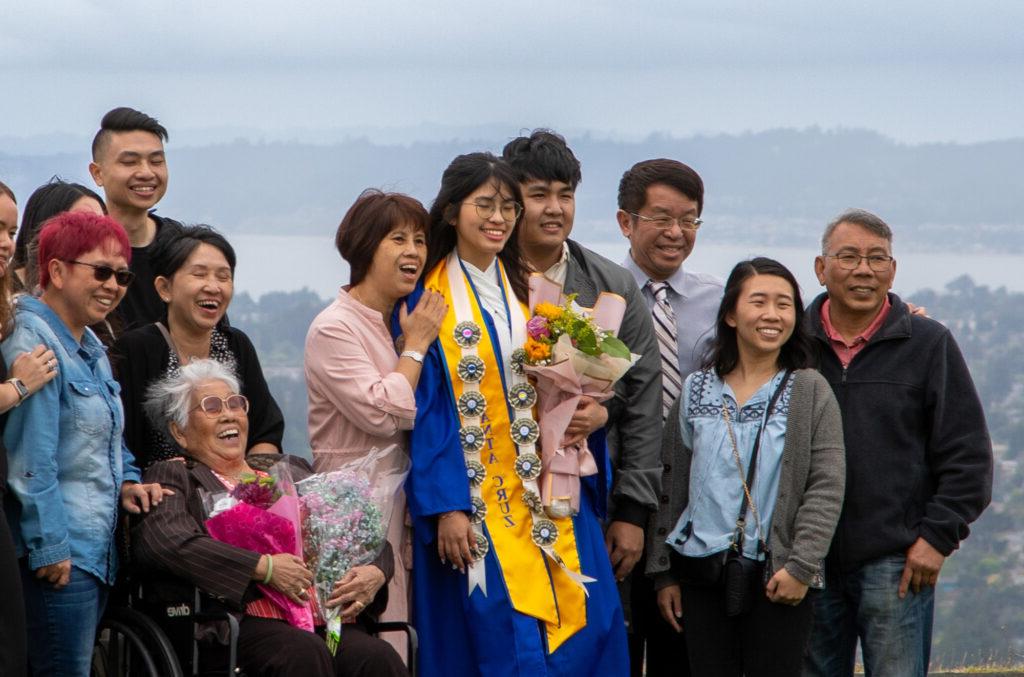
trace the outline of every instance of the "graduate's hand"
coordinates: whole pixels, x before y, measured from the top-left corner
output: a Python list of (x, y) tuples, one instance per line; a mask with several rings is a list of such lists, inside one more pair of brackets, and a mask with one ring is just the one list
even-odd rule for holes
[(662, 616), (669, 625), (679, 634), (683, 631), (681, 623), (682, 616), (681, 597), (681, 587), (677, 584), (671, 584), (657, 591), (657, 604)]
[(442, 564), (451, 563), (453, 567), (464, 573), (467, 566), (471, 564), (473, 560), (472, 552), (475, 548), (476, 539), (468, 516), (463, 511), (452, 511), (439, 515), (438, 520), (438, 551)]

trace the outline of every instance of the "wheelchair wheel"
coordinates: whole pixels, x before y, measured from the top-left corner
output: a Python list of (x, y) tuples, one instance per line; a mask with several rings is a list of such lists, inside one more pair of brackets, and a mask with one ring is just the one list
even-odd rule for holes
[(94, 677), (184, 677), (179, 662), (168, 639), (156, 623), (146, 616), (129, 608), (110, 609), (100, 623), (92, 663)]

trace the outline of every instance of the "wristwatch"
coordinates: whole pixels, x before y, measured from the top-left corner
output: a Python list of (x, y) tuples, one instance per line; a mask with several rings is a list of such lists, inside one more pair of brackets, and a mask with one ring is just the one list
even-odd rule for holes
[(418, 351), (410, 350), (404, 350), (400, 355), (400, 357), (408, 357), (422, 365), (424, 361), (424, 355)]
[(15, 388), (18, 394), (19, 400), (14, 406), (18, 405), (26, 399), (30, 394), (28, 389), (20, 379), (16, 377), (12, 377), (6, 380), (6, 382), (12, 384)]

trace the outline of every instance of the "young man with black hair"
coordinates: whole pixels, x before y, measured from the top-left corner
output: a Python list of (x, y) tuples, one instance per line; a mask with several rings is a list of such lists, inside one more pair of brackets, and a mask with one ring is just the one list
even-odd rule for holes
[(121, 332), (159, 320), (166, 311), (154, 287), (147, 249), (161, 231), (180, 226), (178, 222), (155, 214), (154, 209), (167, 190), (168, 173), (164, 145), (168, 138), (167, 130), (157, 120), (142, 112), (126, 107), (118, 107), (105, 114), (92, 144), (92, 159), (89, 170), (97, 186), (103, 189), (109, 214), (126, 229), (132, 249), (130, 269), (136, 275), (117, 311)]
[[(520, 137), (506, 144), (503, 155), (516, 172), (523, 192), (524, 210), (518, 237), (524, 257), (531, 268), (562, 284), (566, 294), (576, 293), (579, 305), (591, 308), (602, 291), (618, 294), (626, 300), (627, 309), (618, 335), (641, 359), (615, 386), (615, 397), (603, 406), (590, 398), (583, 398), (567, 433), (580, 438), (604, 426), (613, 469), (612, 488), (607, 510), (606, 545), (615, 575), (621, 582), (629, 577), (644, 551), (644, 529), (651, 513), (657, 509), (661, 472), (661, 395), (660, 362), (652, 321), (635, 282), (625, 269), (568, 238), (574, 222), (576, 188), (581, 179), (580, 164), (561, 136), (547, 130), (537, 130), (527, 137)], [(638, 674), (643, 664), (643, 644), (637, 657), (631, 644), (632, 673)], [(635, 576), (643, 578), (642, 566)], [(624, 594), (628, 617), (628, 595)]]

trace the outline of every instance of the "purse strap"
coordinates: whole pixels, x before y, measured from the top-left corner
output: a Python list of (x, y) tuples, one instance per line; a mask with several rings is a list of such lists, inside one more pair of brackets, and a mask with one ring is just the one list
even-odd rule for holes
[(756, 473), (757, 461), (763, 430), (768, 419), (771, 415), (790, 377), (791, 370), (787, 369), (772, 395), (765, 413), (765, 417), (758, 429), (754, 443), (750, 461), (745, 479), (737, 443), (727, 406), (723, 403), (721, 411), (725, 422), (732, 447), (734, 457), (743, 487), (743, 495), (734, 533), (732, 547), (738, 554), (742, 554), (742, 548), (745, 537), (746, 514), (749, 508), (753, 514), (758, 538), (758, 553), (767, 552), (767, 546), (763, 536), (763, 532), (758, 511), (750, 490), (753, 485)]

